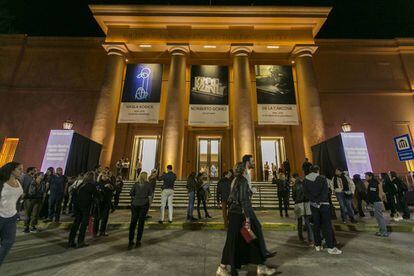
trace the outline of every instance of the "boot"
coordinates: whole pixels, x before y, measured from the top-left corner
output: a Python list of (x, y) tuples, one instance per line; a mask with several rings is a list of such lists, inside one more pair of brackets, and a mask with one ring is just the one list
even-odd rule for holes
[(269, 275), (273, 275), (276, 271), (276, 269), (270, 268), (264, 265), (258, 265), (257, 268), (257, 274), (258, 276)]

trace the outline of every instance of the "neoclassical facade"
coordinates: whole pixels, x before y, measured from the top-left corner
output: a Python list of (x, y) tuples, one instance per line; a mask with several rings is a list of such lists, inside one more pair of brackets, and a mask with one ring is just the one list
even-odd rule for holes
[[(411, 132), (413, 120), (414, 56), (414, 41), (409, 39), (377, 40), (318, 40), (314, 38), (330, 13), (330, 8), (302, 7), (126, 6), (93, 5), (89, 7), (105, 34), (105, 38), (47, 38), (20, 36), (0, 36), (1, 61), (0, 90), (5, 108), (1, 110), (0, 139), (7, 137), (20, 138), (15, 157), (27, 164), (39, 165), (43, 156), (48, 130), (60, 127), (60, 122), (70, 117), (75, 122), (75, 130), (104, 145), (100, 162), (104, 165), (113, 166), (120, 157), (127, 157), (136, 162), (139, 152), (139, 139), (156, 139), (155, 165), (162, 168), (171, 163), (181, 179), (199, 168), (202, 161), (218, 166), (220, 172), (228, 169), (245, 154), (251, 154), (257, 159), (257, 168), (263, 167), (263, 141), (274, 141), (278, 143), (276, 151), (281, 160), (289, 159), (294, 170), (299, 170), (305, 156), (311, 158), (311, 146), (337, 134), (344, 120), (351, 123), (353, 130), (365, 132), (372, 163), (375, 171), (392, 170), (404, 172), (411, 166), (398, 161), (393, 151), (392, 136)], [(220, 127), (197, 127), (188, 124), (190, 88), (190, 69), (192, 65), (220, 65), (229, 67), (229, 125)], [(118, 123), (118, 115), (127, 64), (158, 63), (163, 64), (159, 124)], [(262, 125), (258, 123), (256, 91), (255, 65), (292, 65), (299, 125)], [(257, 180), (262, 178), (262, 170), (256, 169)], [(202, 151), (204, 141), (207, 149), (205, 157)]]

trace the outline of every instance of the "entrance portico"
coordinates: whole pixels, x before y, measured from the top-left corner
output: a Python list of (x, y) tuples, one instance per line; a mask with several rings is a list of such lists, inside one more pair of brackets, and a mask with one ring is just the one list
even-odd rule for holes
[[(258, 161), (261, 149), (259, 139), (269, 137), (283, 137), (286, 155), (294, 168), (299, 169), (304, 156), (310, 157), (310, 146), (324, 139), (323, 121), (312, 63), (312, 55), (315, 51), (314, 37), (325, 21), (330, 9), (323, 7), (256, 7), (150, 6), (92, 5), (90, 7), (96, 20), (106, 35), (105, 47), (108, 51), (109, 59), (114, 59), (111, 53), (117, 53), (116, 57), (117, 61), (108, 61), (104, 83), (102, 89), (93, 126), (92, 137), (105, 146), (101, 161), (104, 166), (113, 164), (123, 156), (131, 158), (132, 151), (130, 146), (135, 136), (141, 132), (147, 135), (159, 137), (159, 129), (162, 129), (159, 158), (156, 162), (162, 170), (168, 164), (172, 164), (179, 178), (183, 178), (200, 167), (199, 145), (193, 141), (199, 137), (194, 133), (206, 131), (221, 133), (220, 172), (227, 170), (245, 154), (252, 154)], [(117, 125), (117, 115), (125, 70), (125, 63), (160, 63), (164, 65), (160, 105), (160, 115), (158, 124), (130, 124), (124, 128), (123, 133), (116, 133)], [(190, 66), (195, 64), (225, 65), (229, 67), (229, 125), (225, 127), (198, 128), (188, 124), (188, 109), (190, 81)], [(253, 67), (260, 64), (273, 65), (293, 65), (294, 77), (299, 115), (299, 126), (281, 125), (258, 125), (255, 75)], [(260, 175), (261, 162), (257, 163), (256, 176)], [(217, 135), (206, 135), (206, 140)], [(114, 147), (117, 156), (112, 154)]]

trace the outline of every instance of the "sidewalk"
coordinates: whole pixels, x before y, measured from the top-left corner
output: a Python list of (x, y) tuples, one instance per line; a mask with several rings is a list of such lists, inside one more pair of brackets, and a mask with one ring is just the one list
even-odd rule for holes
[[(163, 229), (206, 230), (220, 230), (224, 229), (222, 217), (221, 209), (210, 209), (209, 212), (212, 218), (208, 219), (202, 219), (194, 223), (190, 223), (186, 221), (186, 209), (174, 209), (174, 220), (172, 224), (168, 223), (168, 210), (166, 213), (165, 221), (162, 225), (158, 223), (160, 213), (159, 209), (151, 209), (148, 214), (153, 217), (147, 220), (146, 224), (146, 228), (151, 229)], [(296, 220), (293, 211), (289, 211), (289, 218), (280, 218), (278, 210), (256, 210), (257, 216), (261, 222), (264, 230), (275, 231), (296, 231)], [(354, 224), (350, 223), (345, 224), (340, 220), (333, 220), (334, 229), (338, 231), (363, 232), (375, 232), (379, 230), (375, 219), (370, 217), (368, 213), (365, 218), (357, 218), (358, 223)], [(108, 230), (121, 229), (128, 229), (131, 215), (130, 210), (124, 209), (120, 209), (110, 214)], [(392, 221), (388, 213), (384, 213), (385, 218), (390, 232), (414, 232), (414, 219), (396, 222)], [(53, 229), (57, 228), (64, 229), (69, 229), (73, 219), (67, 215), (62, 215), (61, 223), (47, 223), (39, 222), (39, 229)], [(19, 222), (19, 228), (23, 228), (23, 222)], [(340, 218), (339, 211), (336, 216)], [(20, 215), (24, 220), (24, 214)]]

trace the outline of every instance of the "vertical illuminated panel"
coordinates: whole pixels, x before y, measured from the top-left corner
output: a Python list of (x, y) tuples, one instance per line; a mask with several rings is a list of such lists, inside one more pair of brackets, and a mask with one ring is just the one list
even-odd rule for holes
[(349, 132), (345, 133), (341, 133), (341, 137), (347, 166), (349, 174), (351, 177), (355, 174), (359, 174), (363, 176), (365, 172), (372, 172), (372, 168), (367, 147), (365, 138), (364, 133), (360, 132)]
[(49, 136), (48, 141), (43, 160), (42, 164), (41, 171), (45, 172), (48, 167), (52, 167), (56, 168), (61, 167), (65, 173), (65, 170), (69, 154), (71, 144), (74, 132), (74, 130), (51, 130)]
[(0, 167), (9, 162), (13, 161), (14, 156), (16, 151), (19, 140), (19, 138), (5, 138), (0, 154)]

